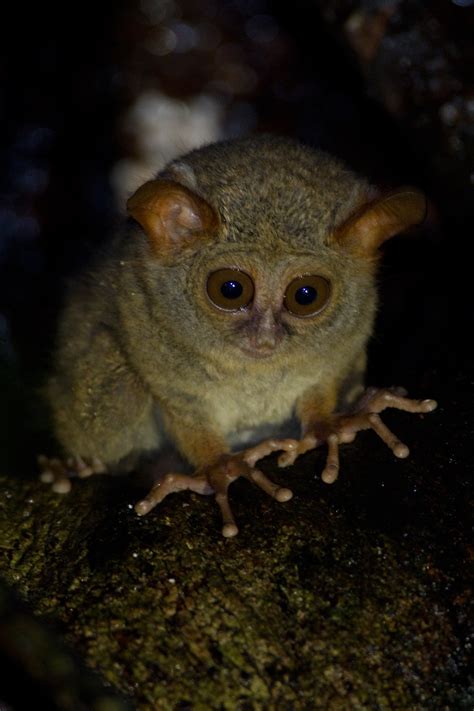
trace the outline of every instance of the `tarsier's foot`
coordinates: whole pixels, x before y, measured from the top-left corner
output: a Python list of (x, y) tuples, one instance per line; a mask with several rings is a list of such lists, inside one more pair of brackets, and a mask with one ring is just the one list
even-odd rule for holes
[(80, 457), (72, 457), (62, 460), (58, 458), (49, 458), (41, 454), (37, 459), (40, 470), (40, 478), (43, 482), (52, 484), (52, 490), (57, 493), (68, 493), (71, 489), (71, 479), (77, 477), (82, 478), (86, 478), (94, 474), (106, 472), (106, 468), (99, 458), (84, 459)]
[(177, 473), (169, 473), (154, 485), (146, 497), (135, 505), (135, 511), (140, 515), (145, 515), (171, 493), (188, 489), (202, 495), (210, 495), (214, 494), (221, 511), (223, 523), (222, 534), (226, 537), (233, 537), (239, 532), (228, 499), (228, 489), (231, 483), (240, 477), (244, 477), (254, 483), (279, 502), (286, 502), (293, 497), (291, 490), (284, 488), (273, 482), (262, 472), (254, 467), (255, 462), (274, 451), (289, 450), (297, 446), (299, 442), (292, 440), (268, 440), (256, 447), (241, 453), (224, 455), (214, 464), (201, 468), (193, 475), (189, 475)]
[(379, 389), (374, 387), (368, 389), (348, 412), (335, 415), (329, 423), (322, 423), (304, 436), (293, 450), (287, 450), (278, 460), (279, 466), (285, 467), (293, 464), (297, 457), (327, 441), (328, 451), (325, 467), (321, 475), (324, 482), (332, 483), (337, 479), (339, 471), (339, 445), (353, 441), (360, 430), (372, 429), (391, 449), (397, 458), (406, 458), (409, 454), (409, 448), (396, 437), (383, 422), (379, 414), (388, 407), (413, 413), (430, 413), (437, 407), (436, 401), (431, 399), (417, 400), (407, 398), (405, 389), (399, 388)]

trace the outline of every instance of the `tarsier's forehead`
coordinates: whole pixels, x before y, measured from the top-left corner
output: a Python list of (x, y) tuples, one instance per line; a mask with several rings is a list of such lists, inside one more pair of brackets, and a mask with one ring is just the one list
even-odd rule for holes
[(327, 234), (359, 207), (367, 194), (367, 183), (338, 162), (323, 153), (304, 148), (290, 140), (262, 137), (221, 144), (218, 153), (215, 145), (200, 149), (170, 164), (165, 174), (199, 194), (217, 210), (228, 229), (226, 237), (229, 241), (253, 241), (264, 230), (283, 236), (296, 245), (308, 245), (323, 241)]
[(228, 226), (227, 241), (254, 243), (263, 237), (267, 245), (274, 244), (276, 249), (281, 241), (296, 248), (311, 249), (323, 244), (336, 226), (352, 213), (360, 203), (351, 196), (343, 203), (329, 205), (323, 200), (318, 200), (318, 195), (310, 190), (290, 190), (277, 200), (271, 195), (259, 195), (251, 192), (236, 201), (232, 200), (232, 195), (224, 194), (218, 204), (218, 209), (225, 219), (232, 215), (232, 221), (226, 220)]

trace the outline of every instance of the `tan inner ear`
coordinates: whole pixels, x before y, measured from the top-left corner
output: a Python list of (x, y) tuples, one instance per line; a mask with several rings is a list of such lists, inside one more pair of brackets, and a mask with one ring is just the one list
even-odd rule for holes
[(166, 179), (156, 179), (141, 186), (127, 202), (127, 211), (142, 227), (149, 238), (155, 252), (162, 257), (174, 256), (185, 250), (195, 249), (202, 243), (212, 238), (218, 227), (219, 221), (216, 211), (203, 199), (184, 186)]
[(356, 253), (369, 256), (374, 254), (380, 245), (386, 240), (412, 226), (420, 223), (424, 220), (426, 213), (426, 199), (423, 193), (413, 188), (402, 188), (374, 202), (365, 205), (341, 225), (336, 231), (334, 238), (348, 249)]

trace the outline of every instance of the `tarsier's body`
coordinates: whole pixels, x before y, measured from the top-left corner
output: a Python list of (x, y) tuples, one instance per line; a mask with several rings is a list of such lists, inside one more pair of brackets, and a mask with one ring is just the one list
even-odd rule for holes
[[(386, 430), (377, 413), (389, 406), (424, 413), (435, 408), (435, 401), (410, 401), (394, 391), (370, 392), (351, 414), (347, 409), (362, 392), (366, 345), (372, 332), (376, 303), (375, 273), (378, 247), (388, 237), (424, 219), (424, 197), (409, 188), (378, 199), (365, 181), (328, 156), (283, 139), (265, 137), (211, 145), (170, 164), (157, 178), (141, 187), (127, 203), (133, 220), (126, 224), (96, 268), (74, 287), (61, 320), (54, 371), (48, 389), (57, 437), (70, 461), (66, 467), (43, 459), (43, 479), (55, 479), (57, 490), (64, 489), (68, 467), (86, 475), (96, 469), (132, 468), (170, 442), (197, 470), (193, 476), (174, 474), (161, 479), (136, 509), (145, 514), (169, 493), (187, 487), (204, 494), (215, 493), (223, 514), (225, 536), (238, 532), (227, 501), (227, 487), (237, 476), (247, 476), (281, 502), (291, 497), (291, 491), (277, 487), (254, 467), (259, 458), (281, 449), (280, 464), (291, 464), (299, 454), (327, 440), (330, 447), (324, 479), (331, 482), (337, 475), (337, 444), (353, 439), (359, 429), (373, 427), (400, 457), (409, 451)], [(301, 424), (303, 439), (275, 439), (295, 417)]]

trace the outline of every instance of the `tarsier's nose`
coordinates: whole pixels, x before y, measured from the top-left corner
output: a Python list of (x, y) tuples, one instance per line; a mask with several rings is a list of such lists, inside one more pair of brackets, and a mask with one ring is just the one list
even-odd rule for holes
[(256, 312), (253, 316), (249, 324), (248, 337), (250, 346), (257, 351), (265, 352), (269, 352), (273, 351), (281, 340), (283, 333), (283, 329), (281, 325), (275, 317), (273, 310), (269, 307), (263, 311)]

